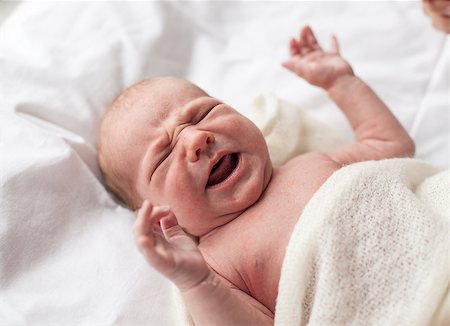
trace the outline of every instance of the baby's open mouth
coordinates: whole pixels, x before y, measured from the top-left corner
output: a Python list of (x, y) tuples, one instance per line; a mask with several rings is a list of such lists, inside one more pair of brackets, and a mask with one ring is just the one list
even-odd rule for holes
[(232, 153), (223, 156), (213, 167), (208, 178), (207, 187), (213, 186), (222, 182), (228, 178), (237, 166), (238, 160), (238, 153)]

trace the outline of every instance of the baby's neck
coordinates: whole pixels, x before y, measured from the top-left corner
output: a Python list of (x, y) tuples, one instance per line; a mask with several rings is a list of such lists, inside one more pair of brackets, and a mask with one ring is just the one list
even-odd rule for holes
[[(197, 237), (199, 244), (209, 239), (213, 239), (217, 235), (225, 232), (229, 229), (238, 221), (240, 217), (247, 214), (247, 212), (253, 209), (258, 206), (258, 205), (265, 197), (270, 184), (272, 177), (259, 197), (254, 203), (240, 211), (230, 214), (231, 218), (227, 218), (228, 222), (213, 229), (207, 232), (202, 235)], [(278, 172), (278, 168), (273, 168), (272, 176)]]

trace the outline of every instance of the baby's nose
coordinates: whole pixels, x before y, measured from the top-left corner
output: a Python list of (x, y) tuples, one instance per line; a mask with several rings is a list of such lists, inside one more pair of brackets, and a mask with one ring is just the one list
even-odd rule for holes
[(211, 132), (203, 130), (190, 130), (186, 136), (187, 137), (186, 141), (187, 157), (189, 161), (194, 162), (198, 161), (202, 153), (207, 150), (209, 145), (215, 142), (214, 136)]

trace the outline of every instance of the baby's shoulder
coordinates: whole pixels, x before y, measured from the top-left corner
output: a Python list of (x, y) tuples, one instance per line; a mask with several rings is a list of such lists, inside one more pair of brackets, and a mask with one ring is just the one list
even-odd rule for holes
[(275, 194), (280, 193), (280, 189), (283, 189), (282, 193), (286, 196), (292, 196), (296, 198), (296, 201), (302, 198), (302, 202), (306, 203), (315, 192), (333, 173), (342, 167), (335, 161), (325, 153), (316, 152), (312, 152), (295, 157), (276, 169), (277, 171), (271, 181), (271, 193)]
[(286, 169), (295, 169), (303, 171), (312, 168), (317, 171), (323, 170), (329, 172), (330, 170), (334, 171), (340, 169), (342, 166), (332, 158), (332, 156), (325, 152), (309, 152), (304, 154), (296, 156), (291, 159), (279, 168)]

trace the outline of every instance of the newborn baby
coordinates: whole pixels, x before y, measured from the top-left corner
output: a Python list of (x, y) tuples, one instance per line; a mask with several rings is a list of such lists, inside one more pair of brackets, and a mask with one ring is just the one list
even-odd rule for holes
[(290, 43), (290, 58), (282, 65), (311, 84), (324, 89), (347, 117), (355, 133), (355, 143), (331, 152), (315, 152), (297, 156), (278, 168), (272, 167), (264, 137), (254, 124), (225, 103), (208, 95), (201, 89), (188, 81), (172, 77), (158, 77), (143, 81), (127, 89), (115, 100), (102, 121), (99, 145), (99, 160), (107, 185), (137, 213), (134, 232), (138, 247), (151, 265), (167, 277), (180, 289), (190, 313), (196, 325), (251, 325), (273, 324), (275, 304), (282, 263), (292, 230), (308, 201), (333, 172), (345, 165), (360, 161), (409, 156), (414, 154), (414, 144), (400, 124), (373, 91), (353, 73), (351, 66), (340, 56), (336, 38), (332, 37), (330, 51), (323, 51), (309, 27), (303, 27), (298, 38), (293, 38)]

